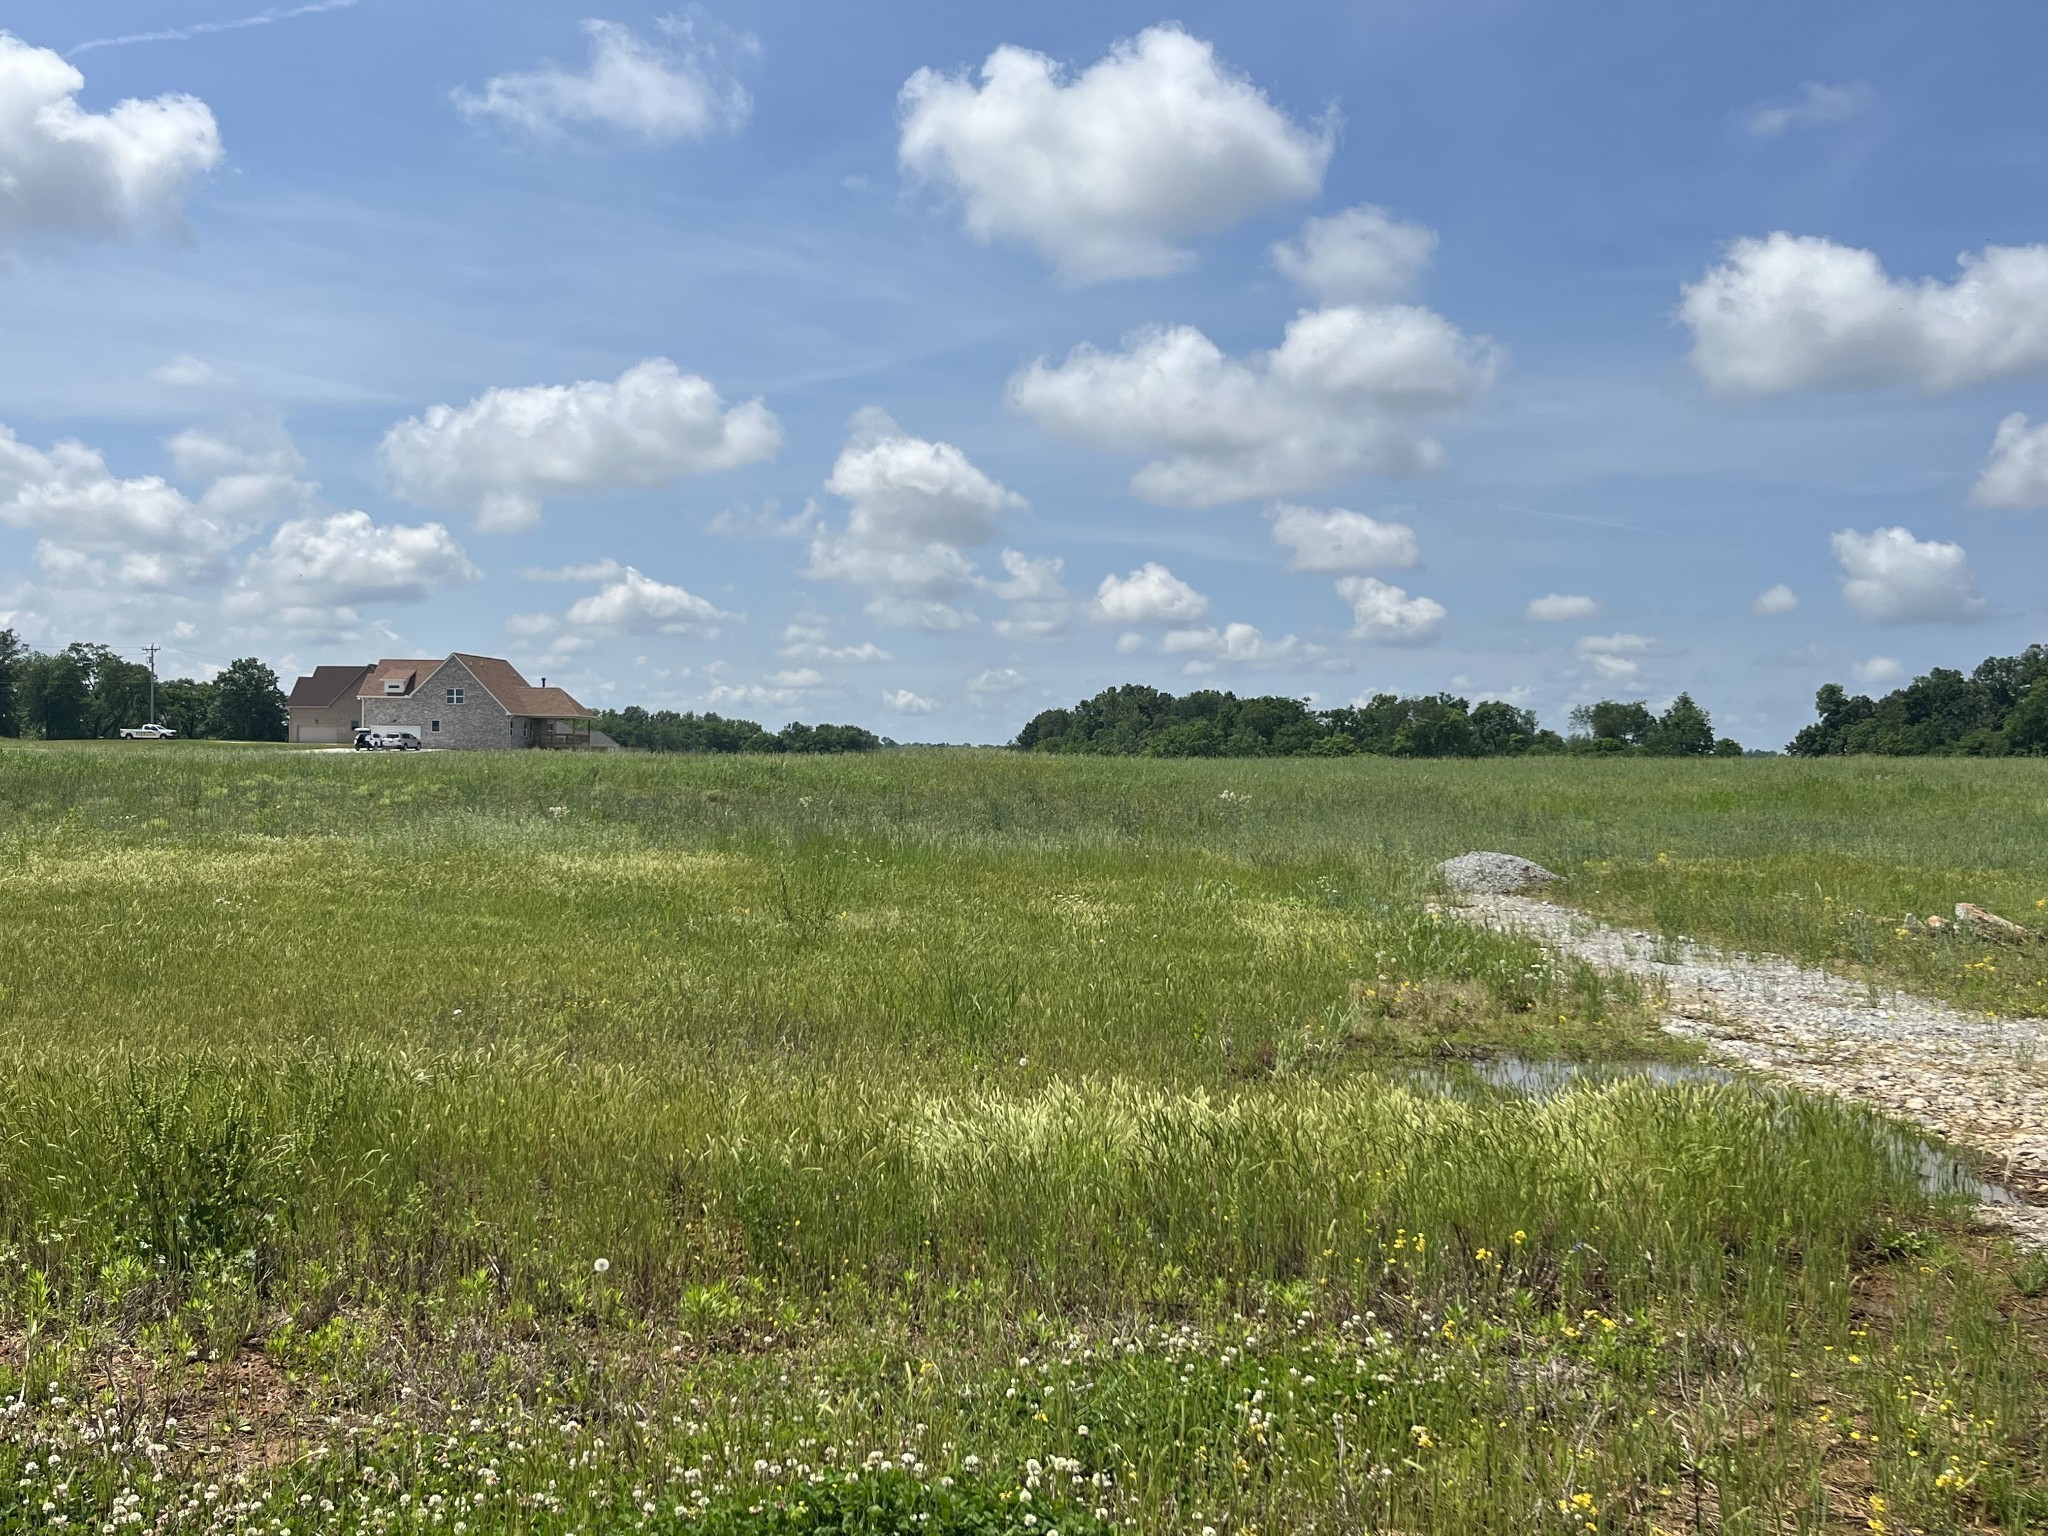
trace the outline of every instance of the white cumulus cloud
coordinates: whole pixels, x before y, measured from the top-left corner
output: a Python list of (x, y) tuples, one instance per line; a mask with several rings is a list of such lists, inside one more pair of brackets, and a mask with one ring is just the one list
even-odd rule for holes
[(1971, 491), (1970, 500), (1978, 506), (2017, 509), (2048, 505), (2048, 421), (2031, 426), (2026, 414), (2015, 412), (2000, 420), (1986, 464)]
[(1811, 127), (1847, 121), (1867, 109), (1874, 94), (1867, 85), (1805, 82), (1791, 101), (1760, 105), (1743, 114), (1742, 123), (1746, 131), (1758, 138), (1775, 138), (1796, 127)]
[[(720, 65), (717, 45), (688, 20), (671, 18), (657, 24), (665, 40), (647, 41), (619, 23), (594, 18), (581, 23), (589, 41), (589, 61), (581, 72), (550, 65), (534, 71), (503, 74), (488, 80), (481, 93), (458, 89), (452, 99), (467, 118), (495, 120), (543, 137), (558, 135), (573, 126), (592, 125), (634, 135), (651, 144), (705, 137), (716, 131), (735, 129), (747, 119), (751, 104), (747, 90)], [(737, 38), (740, 48), (752, 52), (752, 38)]]
[(124, 100), (102, 115), (85, 111), (74, 98), (86, 83), (81, 71), (57, 54), (0, 31), (0, 247), (32, 234), (49, 232), (119, 237), (146, 219), (176, 220), (184, 191), (192, 180), (217, 165), (223, 153), (216, 122), (208, 106), (188, 94)]
[(1094, 616), (1101, 621), (1127, 625), (1138, 624), (1188, 625), (1207, 617), (1210, 610), (1209, 599), (1158, 562), (1147, 562), (1126, 576), (1107, 575), (1099, 584), (1093, 606)]
[(1050, 640), (1066, 634), (1076, 605), (1076, 597), (1064, 584), (1064, 560), (1055, 557), (1034, 558), (1014, 549), (1004, 549), (1000, 558), (1008, 579), (991, 585), (992, 593), (1010, 604), (1005, 616), (993, 626), (998, 634), (1011, 639)]
[(1986, 604), (1976, 593), (1965, 550), (1957, 543), (1918, 540), (1904, 527), (1889, 527), (1866, 534), (1847, 529), (1832, 535), (1831, 547), (1843, 572), (1843, 598), (1863, 617), (1877, 623), (1958, 622), (1974, 617)]
[(379, 448), (397, 493), (415, 504), (468, 512), (486, 531), (517, 531), (538, 522), (544, 497), (590, 491), (658, 487), (683, 475), (729, 469), (771, 458), (781, 445), (781, 424), (759, 399), (728, 408), (710, 382), (660, 358), (641, 362), (612, 382), (584, 381), (569, 385), (491, 389), (460, 409), (442, 403), (391, 428)]
[(181, 477), (191, 481), (209, 481), (235, 476), (295, 477), (306, 468), (305, 461), (281, 425), (273, 421), (251, 421), (231, 431), (211, 431), (192, 427), (164, 440)]
[(202, 360), (187, 354), (181, 354), (150, 370), (149, 376), (152, 381), (173, 388), (194, 390), (219, 387), (233, 382), (229, 377)]
[(1403, 589), (1371, 577), (1351, 576), (1339, 579), (1335, 586), (1340, 597), (1352, 607), (1354, 619), (1353, 637), (1388, 644), (1418, 643), (1432, 636), (1448, 615), (1444, 606), (1431, 598), (1409, 594)]
[(571, 625), (614, 633), (714, 636), (736, 616), (721, 611), (711, 602), (683, 588), (652, 579), (631, 566), (625, 566), (597, 592), (574, 602), (565, 615)]
[(1380, 304), (1409, 298), (1435, 255), (1439, 237), (1428, 226), (1396, 220), (1383, 207), (1360, 205), (1331, 216), (1308, 218), (1296, 240), (1276, 243), (1270, 250), (1276, 267), (1287, 278), (1323, 304)]
[(1768, 617), (1781, 616), (1795, 611), (1799, 605), (1799, 599), (1794, 591), (1785, 583), (1777, 583), (1759, 594), (1749, 603), (1749, 611), (1754, 615)]
[(1867, 683), (1881, 683), (1894, 680), (1903, 675), (1904, 669), (1896, 659), (1878, 654), (1852, 666), (1851, 671), (1856, 680)]
[(195, 501), (160, 476), (116, 477), (98, 451), (76, 441), (62, 441), (45, 452), (22, 442), (0, 425), (0, 525), (42, 534), (35, 557), (45, 572), (62, 585), (167, 589), (220, 582), (228, 574), (227, 555), (234, 545), (258, 531), (285, 503), (297, 503), (305, 488), (286, 477), (265, 473), (221, 473)]
[(1022, 673), (1013, 668), (1004, 667), (985, 670), (969, 679), (966, 686), (969, 693), (978, 699), (1013, 692), (1025, 685), (1027, 680)]
[(1598, 601), (1589, 596), (1551, 593), (1530, 601), (1525, 609), (1525, 619), (1538, 622), (1580, 621), (1594, 617), (1600, 612)]
[(1491, 341), (1467, 337), (1435, 312), (1412, 305), (1373, 308), (1340, 307), (1300, 313), (1288, 326), (1280, 347), (1239, 360), (1228, 357), (1201, 331), (1188, 326), (1133, 332), (1114, 353), (1082, 345), (1056, 366), (1039, 358), (1011, 379), (1010, 404), (1064, 438), (1105, 452), (1162, 455), (1138, 470), (1131, 485), (1146, 500), (1169, 505), (1204, 506), (1325, 489), (1361, 473), (1414, 474), (1435, 468), (1442, 448), (1419, 429), (1423, 421), (1456, 413), (1477, 399), (1492, 381), (1500, 359)]
[(708, 704), (715, 709), (729, 708), (736, 705), (747, 707), (773, 706), (786, 707), (800, 705), (809, 689), (805, 686), (788, 686), (765, 682), (754, 684), (717, 684), (710, 688), (706, 696)]
[(822, 623), (800, 618), (785, 627), (783, 641), (776, 654), (784, 658), (863, 663), (893, 660), (892, 654), (870, 640), (843, 646), (829, 645), (829, 632)]
[(921, 69), (904, 84), (899, 99), (901, 165), (908, 174), (956, 190), (967, 229), (979, 241), (1010, 239), (1029, 243), (1070, 282), (1160, 275), (1184, 269), (1193, 259), (1184, 238), (1225, 228), (1259, 208), (1311, 197), (1318, 190), (1335, 141), (1330, 127), (1311, 132), (1294, 123), (1253, 84), (1220, 64), (1210, 44), (1171, 24), (1151, 27), (1071, 79), (1051, 58), (1017, 46), (998, 47), (982, 64), (978, 85), (964, 75)]
[(1419, 561), (1419, 548), (1411, 527), (1340, 508), (1324, 510), (1280, 502), (1268, 510), (1274, 539), (1293, 552), (1292, 568), (1299, 571), (1357, 571), (1378, 568), (1408, 569)]
[(286, 521), (245, 562), (238, 588), (227, 600), (228, 610), (241, 616), (270, 619), (292, 628), (326, 628), (355, 623), (360, 605), (384, 602), (423, 602), (434, 590), (476, 582), (482, 576), (449, 531), (437, 522), (418, 526), (378, 525), (363, 511), (341, 511)]
[(1654, 637), (1624, 632), (1610, 634), (1582, 636), (1576, 643), (1575, 650), (1580, 657), (1588, 658), (1600, 655), (1620, 655), (1644, 653), (1654, 648), (1657, 642)]
[(882, 697), (883, 703), (895, 713), (922, 715), (933, 713), (938, 707), (936, 701), (925, 698), (907, 689), (898, 689), (884, 692)]
[(816, 501), (807, 499), (801, 511), (785, 517), (781, 512), (780, 502), (771, 496), (758, 507), (739, 506), (722, 511), (714, 516), (706, 526), (708, 531), (722, 536), (743, 539), (755, 538), (788, 539), (808, 537), (816, 528), (822, 513)]
[(622, 574), (627, 567), (609, 556), (596, 561), (549, 569), (527, 567), (521, 573), (524, 579), (532, 581), (565, 582), (586, 584), (607, 582)]
[(1274, 667), (1294, 658), (1302, 648), (1298, 637), (1290, 634), (1276, 640), (1268, 638), (1256, 627), (1246, 622), (1232, 622), (1220, 628), (1205, 626), (1171, 630), (1162, 637), (1161, 648), (1165, 653), (1190, 656), (1182, 671), (1195, 676), (1221, 665), (1256, 667)]
[(1654, 649), (1658, 643), (1654, 637), (1624, 632), (1583, 636), (1576, 642), (1575, 651), (1579, 657), (1590, 662), (1603, 681), (1617, 683), (1632, 682), (1640, 675), (1641, 667), (1638, 657)]
[(1873, 252), (1780, 231), (1764, 239), (1742, 238), (1729, 245), (1722, 263), (1683, 289), (1678, 314), (1694, 335), (1691, 364), (1708, 385), (1727, 394), (1763, 396), (1818, 389), (1849, 389), (1909, 385), (1930, 393), (1946, 391), (2035, 370), (2048, 362), (2048, 245), (1994, 246), (1959, 258), (1960, 273), (1952, 283), (1892, 278)]
[(1029, 504), (982, 472), (954, 445), (910, 436), (880, 409), (866, 408), (855, 415), (852, 431), (826, 483), (827, 489), (850, 504), (845, 526), (820, 528), (812, 539), (807, 577), (837, 581), (868, 591), (870, 616), (899, 627), (952, 629), (974, 621), (951, 601), (974, 587), (980, 579), (966, 548), (995, 541), (999, 513)]

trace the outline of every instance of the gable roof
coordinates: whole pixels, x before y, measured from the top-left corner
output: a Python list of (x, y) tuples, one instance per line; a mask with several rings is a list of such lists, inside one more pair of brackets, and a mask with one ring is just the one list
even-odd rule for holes
[(404, 694), (409, 695), (417, 684), (444, 663), (439, 659), (383, 659), (370, 668), (360, 687), (358, 697), (397, 697), (386, 693), (385, 684), (392, 679), (404, 682)]
[(372, 667), (366, 664), (352, 666), (318, 665), (311, 674), (297, 679), (287, 701), (288, 707), (323, 708), (328, 707), (360, 691), (358, 685)]
[[(359, 698), (407, 697), (428, 686), (433, 676), (452, 662), (461, 665), (511, 716), (563, 719), (594, 718), (592, 713), (561, 688), (532, 686), (505, 660), (464, 653), (453, 653), (445, 659), (384, 659), (368, 669), (360, 688)], [(384, 684), (391, 679), (404, 682), (404, 694), (386, 694)]]
[(454, 652), (448, 660), (460, 662), (512, 716), (551, 718), (592, 718), (592, 713), (561, 688), (531, 686), (507, 660)]

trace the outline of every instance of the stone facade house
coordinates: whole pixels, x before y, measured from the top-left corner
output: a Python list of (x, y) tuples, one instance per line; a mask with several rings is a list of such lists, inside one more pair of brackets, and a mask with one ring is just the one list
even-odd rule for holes
[(366, 671), (357, 699), (363, 728), (415, 731), (423, 747), (462, 750), (591, 746), (591, 713), (561, 688), (530, 685), (509, 662), (457, 652), (443, 660), (385, 659)]
[(297, 742), (349, 745), (361, 719), (358, 698), (364, 680), (372, 670), (368, 665), (316, 667), (312, 674), (298, 678), (287, 700), (289, 720), (288, 741)]

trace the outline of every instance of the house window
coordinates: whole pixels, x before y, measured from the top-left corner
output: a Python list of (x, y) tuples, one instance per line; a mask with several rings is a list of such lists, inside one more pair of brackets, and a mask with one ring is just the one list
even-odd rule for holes
[(437, 719), (430, 722), (430, 728), (432, 733), (439, 733), (441, 729), (441, 722)]
[(445, 702), (449, 705), (462, 705), (465, 700), (465, 689), (461, 687), (450, 687), (445, 690)]
[(402, 695), (405, 690), (405, 683), (403, 679), (387, 679), (384, 683), (384, 693), (388, 696)]

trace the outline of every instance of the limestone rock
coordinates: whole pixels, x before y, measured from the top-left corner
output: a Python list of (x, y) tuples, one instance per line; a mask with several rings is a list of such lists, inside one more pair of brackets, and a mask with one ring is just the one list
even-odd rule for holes
[(1961, 901), (1954, 908), (1956, 920), (1966, 926), (1979, 936), (1994, 942), (2009, 943), (2027, 943), (2038, 937), (2034, 932), (1971, 903)]
[(1437, 867), (1437, 873), (1452, 890), (1469, 893), (1509, 894), (1547, 885), (1560, 877), (1530, 860), (1513, 855), (1495, 852), (1471, 852), (1445, 861)]

